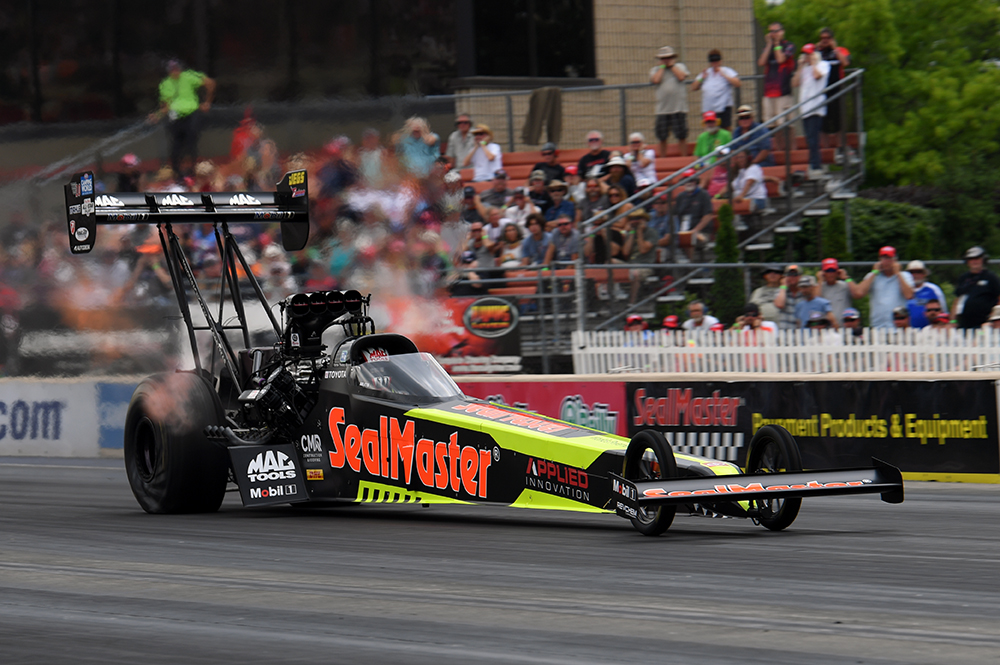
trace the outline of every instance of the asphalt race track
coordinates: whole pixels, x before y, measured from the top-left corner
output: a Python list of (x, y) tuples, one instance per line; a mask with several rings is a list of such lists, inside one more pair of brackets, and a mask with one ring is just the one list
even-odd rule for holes
[(996, 663), (1000, 647), (1000, 486), (910, 483), (902, 506), (888, 505), (871, 496), (807, 500), (797, 522), (786, 532), (774, 534), (741, 519), (678, 518), (664, 538), (644, 538), (618, 517), (484, 508), (373, 506), (305, 510), (285, 507), (244, 511), (231, 493), (219, 514), (191, 516), (144, 515), (132, 497), (120, 461), (0, 458), (0, 663), (436, 663), (791, 663)]

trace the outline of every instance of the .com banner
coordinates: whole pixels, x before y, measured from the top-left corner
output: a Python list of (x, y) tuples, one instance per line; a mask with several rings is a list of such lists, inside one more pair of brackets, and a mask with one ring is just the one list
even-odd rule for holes
[(676, 450), (744, 463), (750, 438), (762, 426), (773, 423), (787, 428), (797, 438), (806, 468), (867, 467), (873, 455), (897, 466), (912, 479), (996, 481), (1000, 472), (1000, 446), (998, 442), (997, 387), (993, 380), (943, 380), (931, 381), (639, 382), (626, 384), (628, 435), (649, 427), (665, 432)]

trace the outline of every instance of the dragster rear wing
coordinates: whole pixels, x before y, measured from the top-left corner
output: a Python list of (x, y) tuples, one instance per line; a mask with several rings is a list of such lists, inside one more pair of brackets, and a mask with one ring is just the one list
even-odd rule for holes
[(902, 503), (904, 498), (903, 480), (899, 469), (872, 457), (872, 468), (807, 471), (767, 474), (663, 479), (631, 481), (612, 474), (612, 496), (617, 514), (623, 517), (635, 517), (639, 508), (654, 507), (659, 505), (740, 501), (755, 499), (774, 499), (847, 494), (880, 493), (882, 500), (891, 503)]
[(309, 218), (306, 170), (289, 171), (277, 185), (277, 192), (148, 193), (121, 193), (95, 194), (93, 172), (76, 173), (65, 189), (69, 239), (72, 254), (89, 253), (96, 243), (96, 227), (103, 224), (209, 223), (219, 221), (230, 223), (281, 223), (282, 244), (287, 251), (301, 250), (308, 240)]

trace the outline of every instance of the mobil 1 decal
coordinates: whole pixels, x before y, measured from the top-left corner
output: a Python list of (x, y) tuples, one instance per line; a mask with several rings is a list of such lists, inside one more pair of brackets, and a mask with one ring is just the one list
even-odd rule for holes
[[(781, 425), (797, 439), (805, 468), (836, 468), (868, 466), (873, 456), (899, 467), (903, 472), (996, 474), (1000, 471), (996, 385), (992, 380), (882, 381), (860, 380), (856, 381), (803, 381), (671, 383), (631, 383), (627, 385), (630, 432), (651, 427), (665, 432), (676, 450), (744, 463), (749, 438), (765, 425)], [(727, 448), (723, 456), (715, 441), (725, 442), (728, 432), (744, 446), (735, 458)]]
[(244, 506), (253, 506), (295, 502), (308, 500), (303, 474), (296, 461), (297, 456), (294, 445), (289, 443), (269, 446), (235, 446), (229, 448), (233, 468)]
[(745, 456), (744, 446), (748, 441), (749, 420), (746, 416), (744, 391), (733, 387), (737, 384), (723, 383), (626, 383), (629, 437), (644, 429), (656, 429), (665, 433), (675, 452), (691, 454), (727, 461), (741, 461)]
[(382, 413), (369, 413), (367, 418), (352, 417), (350, 410), (340, 406), (331, 406), (328, 415), (328, 434), (330, 438), (328, 464), (332, 474), (350, 474), (354, 479), (379, 485), (405, 489), (416, 494), (435, 495), (463, 501), (513, 502), (523, 489), (523, 484), (512, 483), (518, 464), (515, 453), (502, 449), (490, 436), (479, 431), (407, 416), (401, 411), (386, 410)]

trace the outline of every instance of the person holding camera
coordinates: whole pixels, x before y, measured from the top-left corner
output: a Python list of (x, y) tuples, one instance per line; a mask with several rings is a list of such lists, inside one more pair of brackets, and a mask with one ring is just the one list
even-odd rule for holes
[(820, 135), (827, 110), (825, 89), (830, 70), (830, 64), (823, 60), (813, 44), (805, 44), (799, 59), (799, 67), (792, 84), (800, 89), (799, 99), (802, 106), (800, 111), (809, 151), (809, 159), (808, 178), (813, 179), (824, 178), (820, 148)]
[(476, 125), (472, 132), (476, 145), (472, 151), (466, 155), (462, 165), (463, 169), (471, 165), (474, 169), (473, 181), (484, 181), (493, 179), (496, 172), (503, 169), (501, 147), (494, 142), (492, 132), (487, 125), (481, 123)]
[(655, 132), (660, 145), (660, 157), (667, 157), (667, 141), (671, 132), (676, 136), (681, 157), (687, 155), (687, 145), (686, 140), (688, 135), (687, 120), (688, 105), (687, 98), (687, 87), (684, 83), (690, 73), (684, 64), (678, 61), (677, 54), (671, 46), (664, 46), (655, 54), (660, 64), (650, 70), (650, 83), (656, 87), (655, 98)]
[(712, 49), (708, 55), (709, 66), (697, 75), (691, 87), (692, 91), (702, 90), (702, 112), (714, 111), (719, 118), (721, 128), (728, 130), (732, 129), (732, 120), (734, 89), (742, 86), (737, 72), (729, 67), (723, 66), (721, 52), (717, 49)]
[[(764, 69), (764, 93), (762, 113), (762, 120), (766, 123), (794, 105), (792, 90), (792, 78), (795, 71), (795, 45), (784, 38), (785, 34), (782, 24), (776, 22), (769, 25), (764, 40), (764, 49), (758, 60), (758, 66)], [(775, 150), (784, 150), (784, 130), (774, 135)], [(788, 133), (794, 147), (794, 125), (789, 125)], [(790, 119), (787, 115), (783, 120)]]

